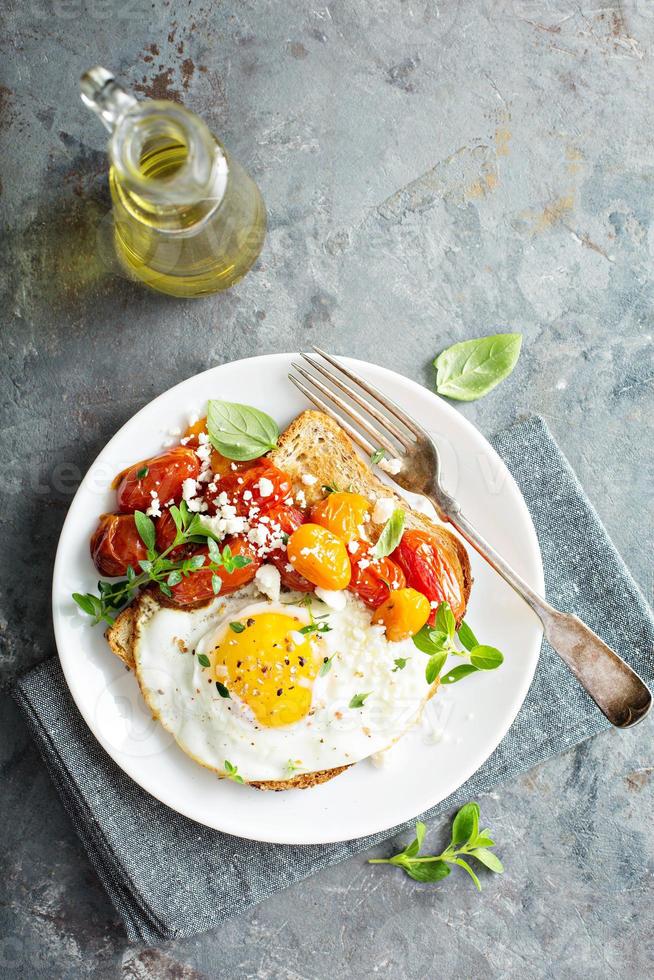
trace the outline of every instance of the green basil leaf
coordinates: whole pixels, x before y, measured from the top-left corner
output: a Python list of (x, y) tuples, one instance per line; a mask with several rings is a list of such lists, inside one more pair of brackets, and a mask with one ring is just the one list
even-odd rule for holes
[(455, 344), (442, 352), (434, 361), (437, 372), (436, 390), (440, 394), (456, 400), (472, 401), (486, 394), (511, 373), (519, 357), (522, 338), (519, 333), (507, 333), (480, 338)]
[(391, 554), (399, 544), (403, 534), (405, 519), (405, 512), (400, 508), (396, 508), (393, 512), (383, 529), (379, 538), (372, 551), (373, 558), (381, 558)]
[(481, 848), (491, 847), (495, 845), (495, 841), (488, 835), (489, 831), (486, 830), (481, 832), (477, 838), (470, 843), (473, 843), (475, 847), (483, 847)]
[(207, 540), (208, 551), (210, 559), (215, 563), (220, 564), (222, 563), (222, 558), (220, 550), (217, 543), (213, 538), (209, 537)]
[(435, 882), (441, 880), (449, 875), (451, 870), (447, 863), (441, 860), (436, 860), (432, 862), (426, 862), (409, 860), (401, 864), (407, 874), (413, 879), (420, 882)]
[(180, 583), (182, 579), (182, 573), (178, 570), (173, 570), (169, 575), (166, 582), (169, 587), (172, 587)]
[(209, 657), (204, 654), (198, 654), (197, 657), (198, 663), (204, 668), (210, 667), (210, 662)]
[(241, 633), (245, 631), (246, 627), (242, 622), (234, 621), (229, 624), (232, 631), (236, 633)]
[(334, 655), (330, 657), (324, 659), (323, 663), (320, 668), (319, 672), (319, 676), (322, 677), (326, 675), (331, 669)]
[(140, 480), (144, 478), (148, 475), (149, 471), (149, 467), (145, 466), (138, 470), (136, 475), (138, 480)]
[(496, 648), (484, 645), (479, 645), (470, 650), (470, 656), (471, 664), (475, 666), (478, 670), (492, 670), (497, 668), (504, 662), (503, 654)]
[(172, 592), (169, 586), (165, 582), (160, 582), (159, 587), (160, 591), (169, 598), (172, 597)]
[(379, 464), (381, 460), (385, 457), (386, 449), (380, 448), (371, 453), (370, 460), (371, 465), (375, 465)]
[(197, 554), (192, 556), (188, 561), (183, 564), (188, 565), (188, 570), (192, 572), (197, 570), (204, 565), (206, 556), (201, 554)]
[(355, 694), (349, 703), (349, 708), (359, 708), (363, 707), (365, 701), (369, 696), (371, 692), (360, 694)]
[(474, 838), (478, 835), (480, 810), (477, 802), (470, 802), (461, 807), (455, 817), (452, 825), (451, 840), (452, 844), (456, 845), (465, 843)]
[(479, 645), (477, 640), (472, 630), (464, 620), (461, 625), (458, 631), (458, 638), (462, 645), (466, 650), (471, 651), (474, 647)]
[(155, 549), (156, 532), (154, 522), (144, 513), (138, 510), (134, 512), (134, 520), (138, 533), (146, 547), (149, 551)]
[(448, 639), (447, 635), (428, 626), (424, 625), (418, 633), (413, 636), (413, 643), (420, 651), (430, 656), (441, 651), (444, 647)]
[(245, 461), (258, 458), (276, 447), (279, 436), (278, 426), (269, 415), (251, 406), (214, 399), (208, 402), (207, 429), (211, 443), (222, 455), (232, 460)]
[(139, 565), (143, 572), (150, 573), (153, 568), (153, 562), (148, 560), (140, 560)]
[(216, 685), (218, 693), (222, 698), (231, 699), (231, 696), (227, 687), (220, 681), (216, 681)]
[(439, 651), (431, 656), (427, 664), (425, 671), (426, 680), (428, 684), (432, 685), (439, 675), (444, 665), (447, 658), (447, 651)]
[(395, 666), (392, 668), (392, 672), (396, 672), (405, 668), (407, 663), (410, 658), (396, 658), (394, 661)]
[(444, 601), (438, 607), (434, 625), (436, 630), (445, 634), (449, 638), (453, 638), (455, 633), (456, 625), (455, 618), (448, 603)]
[(213, 574), (211, 580), (212, 588), (214, 595), (218, 595), (222, 587), (222, 580), (217, 574)]
[(478, 671), (478, 668), (472, 664), (462, 664), (456, 667), (455, 667), (440, 678), (442, 684), (452, 684), (457, 682), (469, 675)]
[(468, 852), (470, 856), (474, 857), (488, 868), (496, 873), (503, 873), (504, 869), (503, 864), (495, 854), (483, 847), (478, 847)]
[(181, 514), (179, 508), (175, 505), (171, 505), (169, 509), (170, 513), (173, 518), (175, 524), (177, 535), (181, 532), (183, 528), (183, 523)]

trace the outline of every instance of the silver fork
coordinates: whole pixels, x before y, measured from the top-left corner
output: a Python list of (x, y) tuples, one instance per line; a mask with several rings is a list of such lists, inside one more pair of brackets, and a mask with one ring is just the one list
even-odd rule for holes
[[(643, 719), (650, 709), (652, 700), (651, 692), (635, 671), (576, 616), (558, 611), (528, 585), (474, 527), (462, 512), (459, 504), (442, 486), (438, 448), (426, 431), (378, 389), (357, 376), (333, 357), (314, 346), (321, 362), (306, 353), (301, 355), (312, 371), (299, 364), (292, 365), (303, 381), (289, 373), (290, 380), (318, 408), (333, 418), (370, 457), (380, 448), (401, 461), (400, 471), (391, 475), (394, 481), (408, 491), (424, 495), (433, 502), (441, 520), (449, 522), (526, 602), (541, 620), (546, 638), (610, 722), (618, 728), (628, 728)], [(345, 400), (334, 389), (342, 391), (350, 401)]]

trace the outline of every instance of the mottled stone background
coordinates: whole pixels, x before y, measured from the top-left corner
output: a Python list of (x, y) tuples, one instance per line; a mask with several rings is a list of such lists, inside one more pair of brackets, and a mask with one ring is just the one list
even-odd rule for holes
[[(641, 586), (651, 597), (654, 419), (652, 336), (654, 2), (615, 0), (605, 6), (523, 0), (380, 0), (183, 2), (132, 0), (6, 0), (2, 33), (2, 188), (4, 312), (2, 322), (2, 683), (53, 652), (48, 595), (54, 551), (66, 508), (82, 472), (110, 435), (152, 396), (208, 365), (255, 353), (293, 349), (315, 343), (385, 364), (431, 386), (433, 355), (446, 345), (505, 324), (524, 333), (524, 351), (514, 376), (487, 399), (460, 409), (487, 434), (533, 410), (545, 416)], [(358, 857), (278, 896), (215, 932), (159, 950), (130, 948), (6, 692), (1, 697), (0, 972), (8, 976), (164, 978), (235, 977), (642, 977), (654, 975), (652, 854), (653, 754), (651, 722), (629, 734), (606, 734), (480, 800), (485, 822), (494, 828), (508, 873), (485, 884), (481, 898), (460, 875), (437, 888), (417, 885), (391, 869), (372, 869)], [(258, 179), (269, 209), (270, 231), (257, 269), (228, 294), (203, 301), (174, 301), (145, 291), (114, 275), (107, 234), (105, 133), (78, 98), (78, 75), (95, 62), (107, 65), (139, 93), (182, 100), (201, 114)]]

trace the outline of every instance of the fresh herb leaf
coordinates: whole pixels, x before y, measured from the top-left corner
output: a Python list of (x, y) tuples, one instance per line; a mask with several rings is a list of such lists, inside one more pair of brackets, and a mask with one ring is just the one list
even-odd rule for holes
[(352, 698), (349, 703), (349, 708), (354, 709), (363, 707), (365, 701), (369, 696), (371, 692), (360, 694), (355, 694)]
[(478, 668), (472, 664), (462, 664), (455, 667), (440, 678), (442, 684), (453, 684), (472, 674), (477, 672)]
[(94, 595), (89, 594), (72, 593), (72, 597), (77, 604), (87, 615), (94, 616), (96, 615), (96, 605), (99, 605), (99, 600)]
[(244, 632), (246, 628), (244, 624), (238, 621), (234, 621), (229, 624), (232, 631), (236, 633), (240, 633)]
[(405, 512), (400, 508), (396, 508), (393, 512), (383, 529), (379, 538), (372, 550), (373, 557), (378, 559), (390, 555), (399, 544), (403, 534), (405, 518)]
[(490, 870), (497, 873), (502, 873), (504, 869), (500, 860), (488, 848), (494, 845), (487, 829), (478, 834), (479, 816), (479, 806), (473, 802), (461, 808), (454, 818), (451, 837), (451, 842), (443, 852), (437, 855), (420, 856), (425, 834), (425, 825), (418, 821), (416, 825), (416, 837), (404, 850), (389, 858), (370, 859), (369, 864), (388, 864), (398, 866), (409, 876), (415, 880), (423, 882), (437, 882), (448, 876), (453, 865), (463, 868), (481, 891), (481, 884), (478, 877), (465, 858), (474, 858)]
[(391, 672), (396, 672), (405, 668), (407, 663), (412, 658), (397, 658), (393, 661), (395, 665)]
[(436, 630), (445, 633), (449, 639), (454, 639), (456, 628), (456, 620), (448, 603), (444, 601), (439, 604), (436, 615), (434, 624)]
[(491, 870), (497, 873), (502, 873), (504, 870), (503, 864), (496, 855), (485, 847), (476, 847), (469, 852), (470, 856), (474, 857)]
[(479, 645), (475, 635), (464, 619), (462, 622), (457, 634), (460, 642), (466, 650), (471, 651), (474, 647)]
[(470, 340), (455, 344), (442, 352), (434, 361), (437, 372), (436, 390), (440, 394), (456, 400), (472, 401), (490, 392), (495, 386), (512, 372), (519, 357), (522, 338), (519, 333), (506, 333)]
[(317, 632), (320, 633), (328, 633), (332, 628), (326, 623), (311, 622), (298, 630), (299, 634), (305, 635)]
[(503, 662), (504, 658), (501, 652), (497, 649), (493, 647), (484, 645), (476, 645), (470, 652), (470, 656), (471, 664), (479, 670), (493, 670), (500, 666)]
[(478, 835), (480, 809), (476, 802), (470, 802), (461, 807), (455, 817), (452, 825), (451, 840), (451, 844), (456, 845), (466, 843)]
[(216, 687), (219, 694), (222, 698), (231, 699), (230, 693), (227, 687), (220, 681), (216, 681)]
[(331, 485), (322, 485), (321, 489), (324, 494), (327, 495), (338, 491), (338, 487)]
[(138, 533), (149, 552), (155, 549), (156, 532), (154, 522), (144, 513), (138, 510), (134, 512), (134, 520)]
[(385, 456), (386, 452), (384, 448), (379, 448), (373, 452), (370, 457), (370, 461), (371, 465), (378, 465)]
[[(207, 544), (209, 557), (211, 561), (219, 565), (223, 563), (223, 556), (222, 556), (218, 545), (213, 538), (207, 538)], [(227, 552), (231, 559), (231, 549)], [(226, 550), (230, 546), (225, 546)]]
[(166, 583), (170, 588), (178, 584), (182, 581), (182, 575), (181, 571), (177, 570), (173, 570), (166, 579)]
[(431, 656), (427, 664), (425, 671), (425, 676), (427, 683), (431, 685), (438, 677), (446, 661), (448, 655), (447, 651), (443, 650), (436, 653)]
[(218, 595), (222, 587), (222, 579), (218, 575), (214, 573), (211, 579), (212, 588), (214, 595)]
[(422, 652), (431, 655), (439, 652), (447, 647), (448, 642), (448, 638), (447, 634), (436, 630), (425, 624), (419, 632), (413, 636), (413, 644)]
[(204, 654), (197, 654), (197, 660), (201, 667), (206, 668), (210, 666), (210, 661), (208, 657)]
[(244, 461), (258, 458), (276, 447), (279, 436), (278, 426), (269, 415), (253, 407), (236, 403), (214, 399), (208, 402), (207, 429), (211, 443), (221, 454), (231, 460)]
[(232, 764), (226, 759), (224, 762), (224, 767), (227, 778), (235, 782), (242, 784), (244, 781), (242, 777), (238, 773), (238, 768)]
[(149, 467), (145, 466), (138, 470), (136, 475), (138, 480), (144, 479), (149, 473)]
[(319, 671), (319, 676), (322, 677), (326, 675), (330, 671), (335, 654), (330, 657), (324, 659)]
[(409, 860), (401, 863), (401, 865), (409, 877), (420, 882), (436, 882), (441, 880), (449, 875), (451, 871), (450, 866), (444, 861), (425, 862), (418, 860)]

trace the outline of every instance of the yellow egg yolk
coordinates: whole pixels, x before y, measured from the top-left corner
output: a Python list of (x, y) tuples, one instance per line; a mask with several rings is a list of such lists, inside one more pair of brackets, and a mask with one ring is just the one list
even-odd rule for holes
[(211, 663), (214, 679), (226, 686), (230, 693), (248, 705), (258, 722), (264, 727), (277, 727), (294, 723), (308, 714), (312, 699), (312, 687), (323, 659), (314, 652), (313, 643), (320, 644), (319, 638), (312, 640), (308, 635), (299, 643), (298, 631), (305, 625), (298, 617), (272, 612), (256, 615), (228, 626), (211, 652)]

